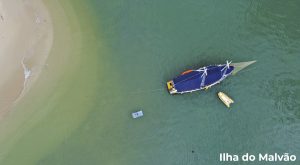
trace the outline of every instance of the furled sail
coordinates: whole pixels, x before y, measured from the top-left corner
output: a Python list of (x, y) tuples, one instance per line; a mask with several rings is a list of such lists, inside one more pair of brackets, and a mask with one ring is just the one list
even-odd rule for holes
[(234, 66), (235, 69), (234, 70), (232, 73), (233, 75), (245, 68), (250, 65), (256, 62), (257, 61), (249, 61), (247, 62), (233, 63), (230, 64), (230, 66)]

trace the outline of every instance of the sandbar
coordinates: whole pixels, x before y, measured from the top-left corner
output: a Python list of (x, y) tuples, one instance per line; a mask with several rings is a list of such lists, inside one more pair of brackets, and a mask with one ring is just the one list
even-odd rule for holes
[(37, 79), (42, 70), (47, 67), (46, 61), (51, 49), (53, 41), (53, 26), (49, 12), (41, 0), (26, 0), (22, 1), (18, 0), (0, 0), (0, 77), (0, 119), (26, 94)]

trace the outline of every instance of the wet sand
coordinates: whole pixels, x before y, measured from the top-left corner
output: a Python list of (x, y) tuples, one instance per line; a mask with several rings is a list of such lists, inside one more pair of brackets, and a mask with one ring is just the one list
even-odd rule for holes
[[(53, 25), (53, 42), (49, 56), (44, 64), (37, 65), (40, 72), (39, 77), (35, 76), (33, 69), (25, 91), (22, 96), (22, 99), (18, 99), (17, 104), (14, 104), (0, 121), (0, 164), (33, 164), (46, 155), (56, 147), (78, 127), (80, 123), (84, 120), (92, 105), (88, 98), (95, 98), (96, 88), (98, 81), (95, 80), (98, 76), (95, 62), (99, 61), (93, 45), (97, 42), (95, 37), (92, 41), (88, 34), (93, 36), (94, 30), (90, 23), (87, 15), (88, 11), (75, 13), (76, 10), (86, 7), (83, 2), (79, 2), (75, 6), (73, 1), (65, 0), (45, 0), (44, 2), (50, 14)], [(28, 142), (27, 135), (38, 138), (32, 138), (33, 142)], [(82, 69), (84, 65), (94, 68), (91, 70)], [(87, 22), (79, 24), (78, 20)], [(26, 66), (32, 63), (26, 62)], [(22, 70), (22, 78), (25, 77)], [(39, 126), (47, 126), (40, 129)], [(84, 34), (82, 28), (85, 28)], [(88, 54), (90, 56), (82, 56)], [(34, 150), (32, 147), (34, 143)]]
[(46, 61), (52, 45), (53, 37), (53, 28), (50, 16), (46, 8), (41, 0), (28, 0), (24, 1), (12, 0), (0, 0), (0, 68), (1, 72), (0, 87), (0, 119), (10, 110), (12, 106), (20, 100), (30, 88), (40, 73), (46, 65)]

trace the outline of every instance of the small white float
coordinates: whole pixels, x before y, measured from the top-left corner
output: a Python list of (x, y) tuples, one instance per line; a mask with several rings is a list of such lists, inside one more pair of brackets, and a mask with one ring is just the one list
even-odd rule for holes
[(135, 118), (133, 119), (138, 118), (143, 116), (143, 112), (141, 109), (140, 111), (134, 112), (132, 114), (132, 118)]

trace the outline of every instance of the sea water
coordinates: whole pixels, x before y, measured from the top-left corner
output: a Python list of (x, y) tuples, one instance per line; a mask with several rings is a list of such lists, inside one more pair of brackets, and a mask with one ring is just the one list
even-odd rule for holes
[[(165, 1), (158, 0), (146, 1), (121, 1), (87, 0), (85, 8), (78, 5), (74, 9), (77, 13), (92, 12), (90, 24), (80, 25), (85, 36), (84, 48), (87, 53), (78, 55), (83, 61), (75, 79), (80, 81), (63, 89), (79, 89), (71, 95), (76, 102), (70, 100), (52, 107), (60, 109), (60, 118), (68, 118), (62, 123), (65, 128), (58, 127), (42, 143), (53, 142), (53, 147), (48, 147), (46, 153), (35, 158), (37, 163), (45, 165), (66, 164), (147, 165), (161, 164), (166, 165), (191, 165), (208, 164), (215, 165), (224, 163), (219, 160), (220, 153), (242, 154), (247, 153), (257, 154), (262, 153), (289, 153), (300, 156), (300, 83), (299, 74), (300, 54), (300, 42), (299, 1), (214, 1), (209, 0)], [(220, 84), (206, 91), (200, 91), (189, 94), (172, 96), (167, 92), (165, 83), (187, 69), (192, 69), (211, 64), (225, 63), (226, 59), (238, 62), (257, 60), (257, 62), (234, 76), (230, 77)], [(218, 100), (217, 94), (221, 90), (232, 97), (235, 101), (230, 111)], [(33, 129), (34, 137), (26, 133), (23, 147), (30, 146), (28, 142), (45, 137)], [(139, 120), (133, 120), (130, 114), (141, 107), (146, 115)], [(95, 86), (91, 94), (84, 97), (79, 95), (90, 85)], [(76, 127), (70, 123), (73, 114), (84, 114), (85, 117), (74, 121)], [(47, 122), (53, 122), (59, 115), (43, 115)], [(39, 127), (46, 130), (52, 128), (50, 124), (45, 123)], [(96, 36), (88, 32), (89, 26), (93, 26)], [(63, 108), (81, 103), (82, 107)], [(55, 143), (52, 139), (56, 137), (64, 137)], [(64, 130), (71, 130), (68, 134), (63, 134)], [(269, 162), (257, 162), (254, 164), (266, 164)], [(94, 48), (98, 53), (87, 51)], [(32, 147), (28, 152), (36, 153)], [(276, 162), (281, 165), (287, 162)], [(52, 102), (60, 102), (58, 98)], [(74, 6), (79, 1), (74, 1)], [(93, 78), (89, 78), (89, 72)], [(59, 86), (56, 90), (62, 90)], [(66, 96), (70, 96), (66, 90)]]

